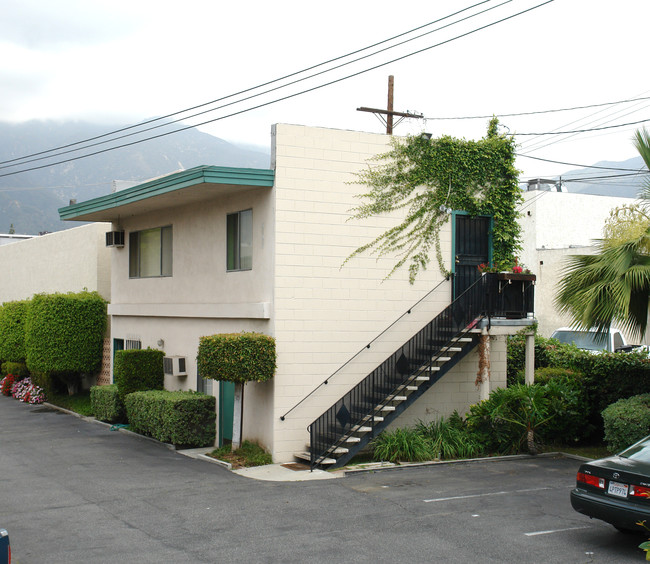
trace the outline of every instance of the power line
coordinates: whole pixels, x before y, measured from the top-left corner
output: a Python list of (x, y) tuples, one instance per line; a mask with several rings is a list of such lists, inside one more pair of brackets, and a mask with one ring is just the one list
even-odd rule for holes
[(518, 133), (515, 135), (522, 136), (537, 136), (556, 135), (560, 135), (580, 133), (610, 129), (628, 126), (632, 125), (636, 125), (650, 121), (650, 119), (639, 120), (639, 121), (609, 126), (605, 126), (596, 128), (568, 131), (551, 132), (539, 133)]
[(545, 114), (586, 109), (633, 102), (645, 100), (650, 100), (650, 97), (644, 97), (640, 98), (636, 98), (610, 102), (565, 108), (513, 113), (497, 113), (489, 115), (475, 116), (451, 117), (425, 117), (426, 120), (461, 120), (484, 119), (490, 119), (493, 117), (514, 117)]
[[(0, 161), (0, 169), (23, 165), (28, 163), (78, 151), (107, 143), (163, 127), (194, 117), (252, 99), (332, 71), (402, 45), (484, 13), (513, 1), (509, 0), (452, 23), (374, 52), (319, 72), (229, 103), (152, 127), (140, 129), (144, 126), (239, 96), (308, 72), (312, 70), (352, 56), (400, 38), (450, 18), (478, 6), (493, 0), (482, 0), (482, 1), (438, 19), (368, 46), (291, 73), (284, 76), (211, 101), (175, 112), (134, 125), (122, 128), (84, 140), (5, 161)], [(67, 151), (60, 150), (66, 149), (115, 135), (137, 128), (137, 131)], [(62, 151), (45, 157), (40, 156), (57, 151)], [(16, 161), (25, 161), (20, 163)]]
[(632, 172), (643, 172), (642, 170), (634, 169), (621, 168), (611, 167), (605, 167), (593, 165), (585, 165), (565, 162), (535, 157), (526, 154), (516, 153), (516, 156), (523, 157), (531, 159), (555, 164), (559, 164), (568, 166), (572, 166), (582, 168), (589, 168), (607, 170), (627, 171)]
[(541, 3), (516, 13), (474, 29), (454, 37), (376, 65), (337, 79), (294, 93), (222, 116), (196, 124), (143, 139), (134, 141), (51, 163), (11, 172), (0, 174), (0, 178), (49, 167), (85, 158), (117, 149), (141, 143), (218, 121), (257, 109), (335, 84), (405, 59), (478, 32), (498, 24), (509, 20), (541, 7), (555, 0), (547, 0)]

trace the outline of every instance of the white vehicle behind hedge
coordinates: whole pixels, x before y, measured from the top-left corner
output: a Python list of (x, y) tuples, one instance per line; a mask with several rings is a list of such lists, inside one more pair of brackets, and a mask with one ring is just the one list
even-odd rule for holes
[(600, 334), (594, 329), (587, 331), (566, 327), (555, 330), (551, 337), (563, 343), (574, 344), (579, 348), (597, 353), (605, 351), (608, 352), (629, 352), (637, 346), (627, 344), (620, 330), (612, 328), (609, 332)]

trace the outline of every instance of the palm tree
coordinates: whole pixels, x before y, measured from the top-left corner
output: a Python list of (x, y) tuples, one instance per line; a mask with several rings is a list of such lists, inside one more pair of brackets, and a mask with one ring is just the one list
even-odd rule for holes
[[(559, 292), (554, 304), (562, 312), (570, 314), (576, 326), (586, 329), (593, 327), (604, 333), (614, 323), (642, 338), (647, 328), (650, 291), (650, 221), (645, 229), (626, 240), (616, 242), (601, 240), (597, 242), (598, 250), (595, 255), (577, 255), (570, 257), (564, 269)], [(645, 129), (635, 132), (634, 145), (650, 170), (650, 134)], [(650, 209), (650, 181), (646, 182), (639, 196)]]

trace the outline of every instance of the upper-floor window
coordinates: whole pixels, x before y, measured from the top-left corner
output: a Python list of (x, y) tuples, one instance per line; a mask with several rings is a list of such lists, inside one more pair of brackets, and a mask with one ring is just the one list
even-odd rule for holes
[(173, 245), (172, 226), (166, 226), (129, 233), (129, 277), (134, 278), (172, 276), (172, 251)]
[(252, 210), (250, 209), (227, 215), (227, 271), (252, 270), (252, 249), (253, 233)]

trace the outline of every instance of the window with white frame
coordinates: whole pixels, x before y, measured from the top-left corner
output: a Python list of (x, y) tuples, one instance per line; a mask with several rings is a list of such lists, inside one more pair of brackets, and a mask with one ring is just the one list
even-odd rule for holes
[(173, 239), (172, 226), (166, 226), (129, 233), (129, 278), (159, 277), (172, 276), (172, 261)]
[(252, 217), (252, 210), (250, 209), (226, 215), (227, 217), (227, 271), (231, 271), (252, 270), (252, 265), (253, 220)]

